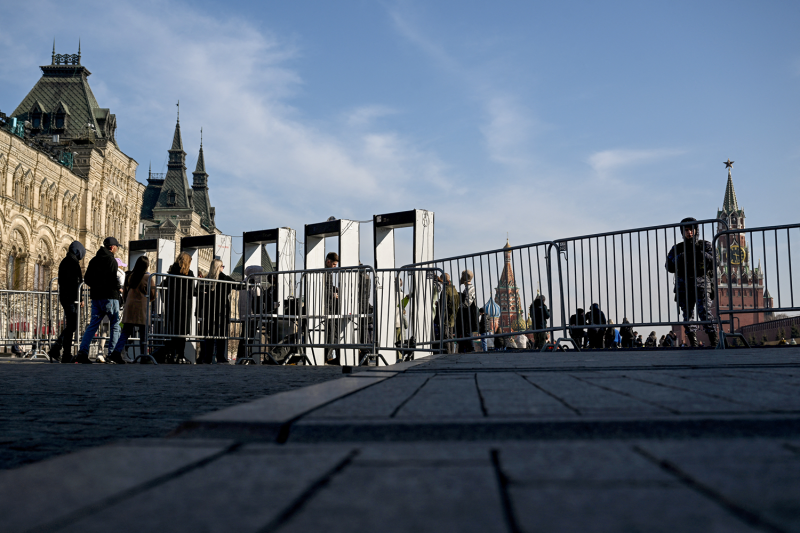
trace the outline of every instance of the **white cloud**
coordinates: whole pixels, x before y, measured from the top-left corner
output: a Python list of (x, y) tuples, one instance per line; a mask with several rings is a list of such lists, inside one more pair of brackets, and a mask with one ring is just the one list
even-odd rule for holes
[(685, 150), (673, 149), (655, 149), (643, 150), (621, 149), (614, 149), (597, 152), (591, 155), (588, 160), (589, 164), (600, 177), (604, 178), (608, 177), (616, 171), (629, 167), (650, 163), (677, 156), (685, 153)]

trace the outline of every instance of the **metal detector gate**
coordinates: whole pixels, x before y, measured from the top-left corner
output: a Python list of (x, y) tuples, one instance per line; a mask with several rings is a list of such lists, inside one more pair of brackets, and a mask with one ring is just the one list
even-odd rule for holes
[[(305, 249), (304, 270), (325, 269), (326, 253), (325, 242), (326, 237), (338, 237), (339, 268), (360, 266), (360, 226), (358, 221), (340, 219), (305, 225)], [(351, 302), (359, 302), (363, 300), (364, 284), (358, 283), (355, 276), (338, 276), (339, 286), (328, 287), (322, 281), (328, 276), (316, 277), (304, 279), (305, 287), (306, 312), (315, 315), (325, 314), (325, 309), (318, 309), (322, 312), (311, 313), (309, 306), (311, 302), (328, 302), (329, 306), (339, 307)], [(337, 344), (347, 338), (353, 338), (360, 325), (364, 328), (356, 315), (351, 319), (344, 317), (335, 320), (338, 324), (334, 331), (329, 331), (333, 319), (317, 318), (309, 318), (308, 330), (311, 344), (325, 344), (326, 339)], [(358, 351), (351, 349), (340, 349), (339, 354), (339, 362), (343, 365), (357, 365), (359, 357)], [(325, 349), (315, 347), (309, 350), (309, 359), (316, 365), (325, 365)], [(358, 336), (366, 335), (366, 331), (359, 331)], [(329, 291), (336, 292), (336, 296), (326, 293)], [(338, 315), (332, 308), (326, 310)], [(358, 306), (347, 306), (354, 309)]]
[[(427, 294), (435, 281), (429, 277), (429, 272), (417, 271), (409, 279), (409, 287), (395, 287), (396, 279), (393, 273), (385, 270), (396, 268), (395, 255), (395, 229), (413, 228), (413, 264), (431, 261), (434, 257), (434, 212), (425, 210), (416, 209), (406, 211), (373, 216), (375, 270), (377, 271), (375, 301), (388, 308), (399, 308), (398, 313), (402, 314), (402, 290), (407, 291), (410, 311), (407, 322), (411, 327), (404, 333), (401, 322), (400, 342), (421, 344), (430, 343), (432, 339), (433, 319), (430, 303), (421, 298), (413, 298), (414, 293)], [(382, 313), (378, 318), (376, 329), (380, 347), (388, 346), (388, 340), (394, 341), (397, 335), (395, 328), (394, 313)], [(381, 349), (382, 358), (393, 361), (396, 356), (394, 350)]]
[[(149, 268), (149, 272), (156, 274), (165, 274), (175, 259), (176, 255), (176, 245), (174, 240), (156, 238), (158, 239), (154, 239), (134, 240), (129, 242), (129, 247), (128, 268), (132, 271), (138, 259), (151, 253), (155, 253), (155, 261), (151, 262)], [(130, 360), (137, 361), (143, 356), (147, 357), (147, 353), (142, 353), (142, 343), (138, 343), (130, 342), (125, 349)], [(149, 312), (155, 312), (160, 315), (162, 310), (156, 310), (150, 309)], [(146, 335), (147, 331), (139, 331), (138, 335)], [(146, 338), (142, 339), (146, 346)]]
[[(231, 256), (232, 240), (231, 236), (218, 234), (204, 235), (181, 238), (180, 247), (181, 252), (186, 252), (191, 258), (191, 269), (197, 277), (199, 274), (199, 262), (200, 250), (209, 249), (213, 250), (213, 258), (218, 258), (222, 260), (224, 266), (229, 274), (231, 271)], [(193, 343), (187, 341), (186, 345), (185, 358), (192, 363), (196, 363), (196, 348)], [(197, 335), (197, 320), (191, 320), (191, 336)], [(192, 298), (192, 305), (191, 316), (195, 316), (197, 303), (196, 298)]]
[[(275, 309), (261, 309), (257, 314), (253, 308), (263, 303), (264, 299), (257, 296), (254, 292), (270, 287), (249, 287), (240, 293), (240, 302), (243, 297), (245, 301), (240, 305), (248, 316), (256, 317), (246, 321), (242, 324), (243, 332), (243, 341), (248, 349), (244, 351), (242, 357), (237, 357), (237, 364), (261, 364), (261, 354), (258, 350), (254, 351), (250, 345), (252, 340), (254, 346), (260, 345), (260, 339), (254, 340), (255, 333), (261, 329), (261, 312), (272, 314), (285, 313), (284, 304), (291, 298), (296, 297), (295, 290), (296, 276), (292, 275), (256, 277), (257, 282), (263, 280), (263, 284), (271, 284), (277, 281)], [(295, 270), (296, 234), (295, 230), (287, 227), (273, 229), (243, 232), (243, 281), (247, 281), (247, 267), (263, 267), (262, 257), (265, 245), (276, 244), (276, 255), (275, 260), (277, 272), (290, 272)]]

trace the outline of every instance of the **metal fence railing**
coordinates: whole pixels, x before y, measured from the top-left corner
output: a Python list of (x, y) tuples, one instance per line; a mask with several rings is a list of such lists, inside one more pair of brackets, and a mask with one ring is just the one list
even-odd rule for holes
[(443, 316), (442, 335), (447, 353), (486, 351), (490, 349), (529, 348), (544, 350), (565, 339), (554, 339), (555, 334), (564, 328), (555, 318), (562, 308), (561, 296), (553, 300), (553, 282), (550, 263), (554, 242), (547, 241), (522, 246), (506, 246), (500, 249), (414, 264), (408, 267), (434, 267), (442, 272), (439, 282), (442, 301), (449, 302), (449, 312)]
[(794, 256), (798, 255), (797, 246), (800, 241), (800, 224), (785, 225), (721, 231), (715, 235), (713, 243), (719, 259), (717, 267), (717, 285), (719, 296), (716, 302), (716, 314), (726, 319), (722, 321), (727, 327), (724, 337), (738, 337), (748, 346), (748, 340), (738, 330), (747, 325), (775, 317), (779, 313), (795, 313), (800, 311), (800, 294), (796, 294), (795, 286), (800, 290), (800, 270), (793, 266), (792, 234), (795, 242)]
[(254, 273), (245, 278), (241, 298), (244, 332), (243, 349), (237, 362), (281, 364), (301, 363), (315, 365), (334, 364), (359, 365), (375, 352), (375, 309), (371, 298), (375, 291), (375, 270), (367, 266), (325, 269)]
[(196, 363), (201, 362), (212, 363), (212, 357), (218, 362), (229, 362), (235, 353), (235, 346), (242, 339), (238, 300), (241, 283), (234, 281), (198, 278), (169, 274), (151, 274), (147, 286), (148, 303), (146, 344), (148, 353), (158, 362), (170, 361)]
[(416, 354), (440, 353), (444, 351), (444, 317), (448, 315), (447, 303), (442, 280), (445, 274), (440, 268), (420, 266), (391, 269), (377, 269), (374, 297), (375, 317), (375, 340), (377, 353), (384, 363), (414, 359)]
[[(728, 227), (723, 220), (712, 219), (610, 232), (556, 240), (559, 251), (558, 285), (564, 293), (564, 304), (561, 320), (566, 332), (583, 348), (601, 348), (618, 343), (625, 347), (633, 347), (633, 328), (681, 325), (690, 334), (701, 328), (709, 332), (716, 332), (717, 317), (713, 315), (711, 300), (714, 296), (715, 281), (713, 240), (718, 226)], [(696, 233), (687, 241), (683, 235), (688, 228)], [(615, 330), (618, 326), (621, 339), (617, 340)]]
[(52, 315), (51, 309), (52, 303), (50, 291), (32, 291), (0, 290), (0, 344), (6, 351), (29, 358), (48, 358), (43, 348), (48, 344), (53, 333), (54, 327), (50, 319)]
[[(283, 364), (388, 364), (430, 354), (483, 351), (513, 348), (550, 350), (565, 342), (579, 349), (634, 346), (633, 329), (667, 327), (690, 338), (701, 329), (721, 348), (737, 337), (747, 346), (747, 339), (736, 332), (745, 326), (800, 312), (799, 271), (793, 264), (792, 240), (800, 243), (800, 224), (729, 230), (725, 220), (709, 219), (595, 234), (517, 246), (425, 262), (394, 269), (376, 269), (366, 266), (254, 273), (241, 282), (152, 273), (149, 279), (143, 355), (154, 354), (159, 361), (220, 362)], [(0, 347), (28, 357), (46, 357), (45, 347), (54, 343), (66, 321), (58, 295), (58, 279), (52, 279), (47, 291), (0, 291)], [(74, 341), (77, 346), (92, 317), (90, 291), (83, 283), (77, 290), (78, 326)], [(101, 328), (92, 341), (92, 354), (100, 354), (109, 339), (109, 328)]]

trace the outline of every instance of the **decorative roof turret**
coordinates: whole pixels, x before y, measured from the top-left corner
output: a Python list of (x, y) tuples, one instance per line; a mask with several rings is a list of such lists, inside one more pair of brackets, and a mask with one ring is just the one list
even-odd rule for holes
[(211, 206), (208, 191), (208, 175), (205, 169), (202, 135), (202, 128), (201, 130), (201, 141), (196, 169), (193, 173), (193, 182), (192, 186), (193, 194), (193, 203), (194, 211), (200, 216), (202, 225), (211, 231), (215, 226), (215, 210)]
[(172, 145), (168, 151), (169, 155), (167, 166), (167, 172), (155, 207), (159, 208), (163, 207), (178, 208), (192, 208), (192, 191), (189, 185), (186, 173), (186, 154), (183, 148), (180, 127), (178, 106), (178, 115)]
[(722, 209), (718, 210), (717, 219), (724, 219), (728, 221), (730, 229), (744, 227), (743, 220), (745, 216), (743, 210), (739, 208), (737, 199), (732, 179), (732, 167), (735, 162), (728, 159), (725, 163), (728, 173), (728, 178), (725, 192), (723, 200)]

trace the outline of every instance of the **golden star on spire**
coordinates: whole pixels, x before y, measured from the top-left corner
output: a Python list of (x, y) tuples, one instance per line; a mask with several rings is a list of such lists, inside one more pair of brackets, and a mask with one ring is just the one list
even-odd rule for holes
[(722, 163), (726, 165), (726, 168), (732, 168), (732, 166), (734, 163), (734, 161), (732, 161), (729, 159), (725, 162)]

